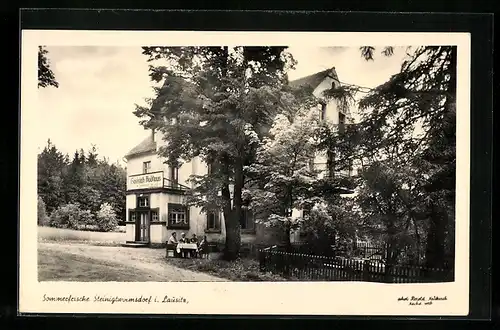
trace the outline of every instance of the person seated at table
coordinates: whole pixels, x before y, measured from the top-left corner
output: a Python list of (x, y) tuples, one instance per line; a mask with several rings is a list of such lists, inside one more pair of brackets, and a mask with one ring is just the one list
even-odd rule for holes
[(186, 235), (183, 231), (183, 233), (181, 233), (181, 238), (179, 239), (179, 243), (188, 243), (187, 238), (186, 240)]
[[(186, 235), (183, 231), (183, 233), (181, 233), (181, 238), (179, 239), (179, 243), (182, 244), (189, 243), (189, 241), (186, 237)], [(180, 251), (183, 258), (187, 257), (189, 253), (184, 249), (181, 247)]]
[[(194, 232), (191, 239), (187, 239), (188, 242), (192, 244), (195, 244), (197, 248), (197, 246), (198, 240), (196, 235)], [(191, 257), (196, 257), (197, 253), (197, 250), (193, 249), (194, 250), (190, 250), (190, 253)]]
[(197, 237), (195, 233), (193, 233), (192, 238), (190, 240), (191, 243), (196, 243), (197, 245), (198, 241)]
[(172, 232), (172, 233), (169, 239), (168, 240), (167, 244), (178, 244), (178, 242), (176, 236), (176, 232)]
[(176, 232), (172, 232), (171, 236), (170, 237), (167, 242), (167, 245), (173, 245), (174, 251), (174, 256), (177, 257), (178, 257), (177, 248), (178, 240), (177, 242)]
[(208, 242), (207, 237), (205, 234), (200, 242), (199, 241), (198, 247), (199, 255), (201, 256), (208, 253)]

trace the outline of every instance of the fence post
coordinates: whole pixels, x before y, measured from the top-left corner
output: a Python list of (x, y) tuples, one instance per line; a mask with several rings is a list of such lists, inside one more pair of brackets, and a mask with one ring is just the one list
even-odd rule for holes
[(259, 263), (259, 268), (261, 272), (264, 272), (265, 270), (265, 252), (263, 250), (259, 249), (258, 251)]
[(370, 280), (370, 275), (369, 262), (368, 260), (364, 260), (363, 265), (363, 271), (362, 275), (363, 281), (365, 281), (369, 282)]

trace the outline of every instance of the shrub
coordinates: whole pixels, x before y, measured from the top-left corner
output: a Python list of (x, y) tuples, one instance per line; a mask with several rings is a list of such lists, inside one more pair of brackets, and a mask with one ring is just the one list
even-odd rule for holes
[(114, 230), (118, 225), (118, 220), (115, 212), (112, 206), (107, 203), (103, 203), (100, 208), (97, 214), (96, 221), (96, 225), (99, 231), (104, 231), (106, 232)]
[(37, 217), (37, 219), (38, 225), (43, 226), (47, 225), (49, 222), (49, 218), (46, 211), (46, 207), (45, 203), (41, 197), (38, 197)]
[(92, 213), (88, 210), (81, 210), (79, 204), (66, 204), (58, 208), (51, 214), (50, 221), (50, 226), (59, 228), (78, 229), (83, 225), (90, 224), (94, 221)]

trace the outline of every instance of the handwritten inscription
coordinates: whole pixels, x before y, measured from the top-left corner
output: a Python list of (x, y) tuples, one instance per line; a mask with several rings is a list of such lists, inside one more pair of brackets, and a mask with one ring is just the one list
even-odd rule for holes
[(185, 297), (179, 296), (172, 296), (166, 295), (161, 297), (155, 296), (127, 296), (123, 297), (121, 296), (117, 296), (95, 295), (92, 300), (89, 296), (81, 295), (83, 296), (75, 296), (71, 295), (63, 296), (49, 296), (44, 294), (42, 298), (42, 302), (55, 302), (78, 303), (87, 303), (91, 302), (96, 303), (107, 303), (111, 304), (120, 303), (144, 303), (148, 304), (155, 303), (188, 303), (188, 301)]
[(410, 305), (412, 306), (431, 305), (437, 301), (444, 301), (448, 300), (446, 296), (431, 296), (427, 297), (423, 296), (402, 296), (398, 298), (398, 302), (407, 302), (409, 306)]

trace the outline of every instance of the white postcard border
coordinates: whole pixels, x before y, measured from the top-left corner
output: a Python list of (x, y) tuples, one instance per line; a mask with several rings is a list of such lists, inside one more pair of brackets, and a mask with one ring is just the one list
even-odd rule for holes
[[(253, 314), (320, 315), (467, 315), (469, 307), (469, 254), (470, 102), (470, 35), (466, 33), (346, 33), (282, 32), (221, 32), (173, 31), (167, 32), (145, 31), (88, 31), (22, 30), (21, 113), (20, 210), (20, 244), (19, 313), (139, 313), (162, 314)], [(240, 282), (205, 283), (201, 282), (147, 282), (141, 283), (97, 282), (37, 282), (37, 130), (43, 129), (41, 117), (37, 110), (37, 45), (93, 46), (102, 45), (112, 46), (177, 45), (224, 45), (270, 45), (332, 46), (389, 45), (458, 45), (457, 88), (457, 146), (456, 245), (455, 282), (431, 284), (387, 284), (352, 282)], [(133, 296), (163, 300), (164, 296), (186, 298), (186, 303), (101, 303), (93, 302), (95, 295), (128, 297)], [(413, 306), (397, 301), (400, 296), (447, 296), (447, 301), (437, 301), (431, 305)], [(90, 302), (44, 302), (44, 296), (90, 296)]]

